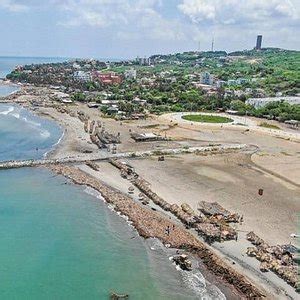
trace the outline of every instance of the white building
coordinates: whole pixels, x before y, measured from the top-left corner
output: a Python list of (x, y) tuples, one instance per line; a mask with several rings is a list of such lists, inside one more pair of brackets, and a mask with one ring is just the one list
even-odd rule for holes
[(133, 79), (135, 80), (137, 76), (137, 71), (135, 69), (132, 68), (124, 71), (126, 72), (124, 74), (126, 79)]
[(295, 97), (297, 96), (291, 97), (293, 96), (288, 96), (286, 97), (277, 97), (259, 98), (250, 98), (245, 102), (248, 104), (252, 105), (256, 108), (263, 107), (269, 103), (272, 102), (277, 102), (284, 101), (290, 104), (296, 104), (300, 105), (300, 97)]
[(74, 62), (73, 64), (73, 68), (76, 69), (80, 69), (81, 67), (78, 63)]
[(214, 81), (214, 76), (212, 75), (208, 72), (204, 72), (200, 74), (200, 83), (203, 84), (209, 85), (213, 85)]
[(143, 66), (150, 66), (151, 64), (151, 60), (152, 59), (148, 58), (144, 57), (146, 58), (138, 58), (136, 59), (139, 64)]
[(226, 85), (227, 82), (222, 80), (218, 80), (216, 83), (217, 88), (220, 88)]
[(88, 72), (80, 71), (76, 71), (75, 73), (74, 71), (73, 78), (76, 80), (85, 82), (90, 81), (91, 81), (91, 74)]

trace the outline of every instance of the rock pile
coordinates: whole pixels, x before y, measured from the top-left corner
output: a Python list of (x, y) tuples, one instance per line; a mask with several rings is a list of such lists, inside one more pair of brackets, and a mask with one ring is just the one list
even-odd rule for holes
[(191, 271), (192, 269), (192, 264), (190, 260), (189, 260), (187, 255), (183, 254), (175, 256), (172, 259), (175, 263), (177, 265), (183, 270), (187, 271)]
[(215, 202), (212, 203), (204, 201), (200, 201), (198, 204), (199, 208), (197, 209), (200, 211), (205, 215), (209, 217), (215, 217), (221, 220), (223, 220), (229, 223), (232, 222), (238, 223), (239, 222), (241, 217), (236, 213), (232, 213), (221, 206), (219, 203)]
[(104, 145), (113, 144), (120, 144), (121, 142), (120, 138), (120, 134), (115, 135), (108, 132), (103, 129), (102, 130), (98, 130), (97, 129), (96, 134), (99, 139)]
[[(181, 207), (179, 205), (175, 204), (170, 205), (169, 203), (159, 196), (150, 188), (150, 184), (133, 171), (133, 169), (126, 164), (122, 163), (116, 159), (111, 159), (110, 163), (116, 167), (121, 170), (121, 176), (124, 178), (128, 178), (128, 174), (129, 175), (135, 174), (132, 179), (132, 183), (143, 193), (157, 205), (161, 207), (164, 211), (169, 211), (181, 221), (185, 225), (190, 228), (195, 228), (200, 235), (205, 238), (206, 241), (210, 243), (217, 241), (231, 240), (237, 238), (237, 232), (227, 224), (223, 220), (223, 218), (219, 219), (214, 215), (213, 217), (210, 213), (207, 218), (202, 212), (197, 215), (193, 209), (186, 203), (182, 204)], [(223, 208), (222, 212), (224, 213), (225, 210)]]
[(87, 161), (86, 164), (88, 166), (95, 171), (99, 171), (99, 167), (96, 163), (91, 161)]
[(260, 269), (263, 272), (267, 272), (270, 270), (277, 274), (278, 276), (282, 278), (289, 284), (296, 288), (299, 284), (299, 280), (297, 267), (297, 263), (295, 262), (297, 250), (294, 246), (290, 245), (285, 245), (269, 246), (264, 240), (260, 238), (253, 232), (249, 232), (247, 235), (247, 239), (257, 247), (248, 247), (246, 252), (249, 257), (254, 257), (261, 262)]
[(78, 114), (77, 112), (79, 120), (84, 123), (84, 122), (88, 120), (90, 118), (82, 111), (78, 111)]

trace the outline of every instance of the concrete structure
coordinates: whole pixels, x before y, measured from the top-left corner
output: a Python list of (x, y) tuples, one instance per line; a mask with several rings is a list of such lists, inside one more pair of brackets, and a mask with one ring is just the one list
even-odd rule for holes
[(100, 71), (94, 71), (92, 75), (93, 80), (101, 82), (101, 83), (106, 85), (113, 84), (118, 84), (122, 83), (122, 77), (114, 72), (104, 73), (98, 72)]
[(278, 102), (282, 101), (286, 102), (290, 104), (296, 104), (300, 105), (300, 97), (295, 97), (297, 96), (291, 97), (293, 96), (289, 96), (285, 97), (277, 97), (259, 98), (250, 98), (245, 102), (248, 104), (252, 105), (256, 108), (263, 107), (269, 103), (274, 102)]
[(62, 92), (55, 92), (54, 95), (54, 99), (60, 101), (64, 103), (72, 103), (72, 100), (70, 99), (70, 95)]
[(91, 79), (91, 74), (88, 72), (80, 71), (76, 71), (75, 73), (74, 71), (73, 77), (75, 80), (84, 82), (91, 81), (92, 77)]
[(256, 46), (255, 49), (257, 50), (261, 50), (262, 46), (261, 48), (262, 44), (262, 35), (258, 35), (257, 38)]
[(136, 59), (139, 64), (140, 65), (144, 66), (148, 66), (151, 65), (151, 59), (149, 58), (144, 57), (146, 58), (139, 58), (139, 57)]
[(229, 79), (227, 83), (229, 85), (241, 85), (246, 84), (249, 80), (245, 78), (240, 78), (236, 79)]
[(131, 69), (126, 70), (124, 74), (126, 79), (131, 79), (135, 80), (137, 76), (137, 71), (135, 69), (131, 68)]
[(213, 85), (214, 81), (214, 76), (212, 75), (208, 72), (203, 72), (202, 74), (201, 72), (200, 79), (200, 83), (203, 84), (209, 85)]
[(219, 88), (220, 88), (226, 85), (227, 83), (227, 82), (222, 80), (218, 80), (216, 83), (216, 87)]

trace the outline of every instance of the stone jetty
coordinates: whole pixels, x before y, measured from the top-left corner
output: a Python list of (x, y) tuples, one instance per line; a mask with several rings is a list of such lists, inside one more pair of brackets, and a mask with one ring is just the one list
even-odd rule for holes
[(0, 162), (0, 169), (7, 169), (27, 167), (35, 167), (45, 165), (49, 165), (75, 163), (84, 163), (88, 161), (94, 161), (107, 160), (113, 158), (123, 158), (146, 157), (158, 155), (171, 155), (180, 154), (199, 153), (231, 151), (238, 150), (248, 147), (243, 144), (224, 144), (216, 146), (191, 147), (187, 149), (185, 148), (168, 149), (144, 151), (116, 153), (116, 154), (100, 151), (93, 153), (82, 153), (75, 157), (67, 157), (59, 159), (50, 159), (28, 160), (16, 160), (6, 161)]

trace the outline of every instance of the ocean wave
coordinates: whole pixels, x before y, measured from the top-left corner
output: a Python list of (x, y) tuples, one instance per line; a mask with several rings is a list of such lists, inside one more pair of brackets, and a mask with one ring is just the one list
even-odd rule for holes
[(32, 126), (40, 127), (41, 125), (42, 124), (37, 122), (30, 120), (29, 121), (27, 117), (23, 117), (22, 120), (29, 124), (34, 125)]
[(50, 133), (48, 130), (42, 130), (40, 133), (41, 137), (43, 137), (45, 139), (49, 138), (51, 134)]
[(64, 137), (65, 133), (63, 132), (61, 136), (56, 143), (52, 145), (49, 151), (45, 152), (46, 153), (42, 156), (45, 158), (47, 157), (49, 153), (50, 153), (54, 150), (56, 146), (58, 146)]
[(1, 115), (7, 115), (14, 111), (14, 107), (12, 106), (10, 106), (7, 110), (3, 111), (0, 112)]
[(222, 293), (218, 287), (207, 282), (205, 278), (200, 271), (196, 270), (190, 271), (192, 272), (184, 271), (180, 270), (183, 280), (187, 286), (193, 290), (204, 300), (226, 300), (226, 296)]
[(18, 113), (11, 113), (10, 115), (18, 119), (20, 119), (20, 114)]
[(105, 200), (101, 194), (101, 193), (96, 190), (92, 188), (87, 186), (84, 190), (84, 192), (85, 192), (90, 195), (102, 200), (105, 202)]
[[(136, 231), (135, 227), (133, 226), (133, 222), (129, 220), (128, 216), (127, 216), (123, 214), (119, 211), (116, 210), (114, 205), (110, 203), (107, 206), (111, 211), (115, 213), (120, 217), (125, 220), (128, 225)], [(84, 190), (87, 194), (91, 195), (101, 200), (106, 203), (107, 203), (105, 199), (104, 198), (101, 193), (94, 189), (90, 187), (86, 186)]]
[(7, 110), (3, 111), (0, 112), (1, 115), (8, 115), (20, 120), (21, 120), (33, 126), (34, 127), (41, 127), (41, 123), (39, 123), (29, 119), (25, 116), (24, 117), (22, 116), (21, 118), (21, 110), (23, 109), (17, 109), (17, 108), (13, 106), (9, 106)]

